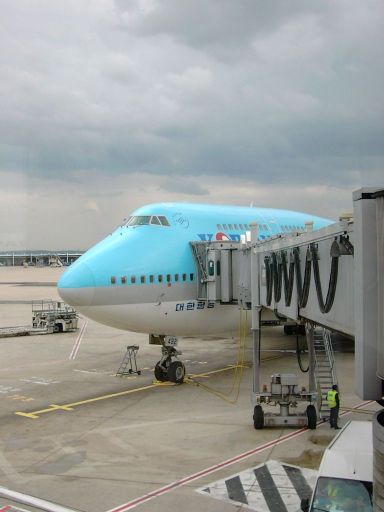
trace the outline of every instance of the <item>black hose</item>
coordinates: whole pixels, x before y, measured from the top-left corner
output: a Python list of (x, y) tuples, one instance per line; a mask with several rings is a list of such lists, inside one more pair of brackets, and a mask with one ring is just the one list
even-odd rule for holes
[(282, 266), (284, 281), (284, 285), (285, 307), (289, 307), (291, 303), (293, 291), (294, 275), (294, 266), (295, 268), (294, 260), (290, 261), (289, 266), (289, 275), (287, 269), (286, 252), (282, 250), (281, 256), (282, 262)]
[(266, 289), (267, 287), (266, 300), (267, 306), (270, 306), (272, 301), (272, 289), (273, 285), (272, 280), (272, 271), (270, 262), (270, 258), (271, 257), (267, 256), (264, 259), (265, 266), (266, 272)]
[(271, 253), (272, 263), (273, 282), (274, 288), (274, 298), (275, 302), (279, 302), (281, 298), (282, 278), (282, 267), (281, 263), (277, 261), (277, 256), (275, 252)]
[(303, 373), (307, 373), (309, 370), (309, 362), (307, 369), (303, 369), (301, 358), (301, 351), (299, 347), (299, 337), (297, 333), (296, 334), (296, 353), (298, 362), (300, 369)]
[(310, 284), (311, 280), (311, 255), (308, 247), (307, 252), (305, 266), (304, 279), (304, 283), (302, 283), (301, 271), (300, 264), (300, 257), (298, 248), (294, 248), (294, 258), (296, 270), (296, 280), (298, 299), (298, 304), (299, 308), (305, 308), (307, 304), (309, 295)]
[(332, 258), (328, 289), (325, 304), (324, 302), (321, 283), (318, 259), (317, 249), (314, 244), (311, 244), (310, 247), (314, 272), (314, 277), (319, 307), (322, 313), (328, 313), (331, 309), (333, 305), (337, 286), (338, 272), (338, 266), (339, 256), (333, 256)]

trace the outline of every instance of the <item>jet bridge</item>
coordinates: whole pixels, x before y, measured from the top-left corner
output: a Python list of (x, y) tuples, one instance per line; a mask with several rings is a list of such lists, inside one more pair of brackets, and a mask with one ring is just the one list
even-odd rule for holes
[[(239, 243), (228, 241), (191, 243), (196, 262), (199, 280), (198, 289), (198, 299), (215, 301), (225, 304), (238, 304), (240, 308), (251, 310), (252, 323), (254, 364), (253, 395), (255, 404), (254, 417), (255, 429), (270, 424), (292, 424), (288, 410), (289, 402), (301, 399), (293, 377), (288, 375), (273, 376), (270, 391), (266, 393), (260, 390), (259, 375), (259, 353), (260, 313), (262, 309), (270, 309), (279, 318), (288, 322), (305, 325), (309, 350), (309, 393), (304, 397), (312, 405), (317, 403), (317, 414), (319, 387), (316, 369), (319, 365), (316, 353), (316, 340), (322, 330), (325, 339), (328, 331), (343, 333), (355, 338), (355, 382), (357, 394), (364, 400), (376, 400), (383, 404), (384, 386), (384, 189), (364, 188), (353, 193), (354, 214), (350, 217), (313, 233), (308, 222), (306, 232), (279, 236), (263, 241), (258, 240), (258, 224), (252, 224), (249, 239), (244, 236)], [(384, 411), (374, 419), (374, 441), (376, 466), (381, 469), (384, 458)], [(281, 393), (281, 420), (269, 423), (260, 411), (260, 404)], [(383, 478), (377, 485), (378, 500), (384, 501)], [(308, 417), (308, 425), (313, 423), (313, 408)], [(282, 386), (276, 392), (276, 383)]]

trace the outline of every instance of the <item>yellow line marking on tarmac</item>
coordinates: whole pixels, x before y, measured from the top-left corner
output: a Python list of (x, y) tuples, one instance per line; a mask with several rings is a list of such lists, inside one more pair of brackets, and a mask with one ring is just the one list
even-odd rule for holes
[[(59, 410), (68, 411), (72, 411), (74, 407), (108, 399), (126, 395), (155, 388), (175, 386), (177, 384), (166, 382), (154, 381), (152, 384), (138, 388), (133, 389), (101, 396), (73, 403), (60, 405), (52, 404), (47, 408), (41, 410), (29, 412), (24, 412), (20, 411), (14, 413), (17, 415), (32, 419), (38, 419), (43, 414), (54, 412)], [(233, 365), (229, 365), (229, 366), (216, 370), (199, 374), (191, 374), (190, 377), (197, 378), (206, 378), (212, 375), (234, 369), (241, 366)], [(248, 365), (244, 365), (243, 368), (248, 368)]]

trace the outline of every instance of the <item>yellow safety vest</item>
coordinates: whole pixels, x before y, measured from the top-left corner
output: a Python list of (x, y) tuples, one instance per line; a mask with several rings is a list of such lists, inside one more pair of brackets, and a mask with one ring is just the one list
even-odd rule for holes
[(329, 390), (327, 394), (328, 407), (331, 408), (333, 408), (337, 406), (336, 399), (335, 400), (336, 395), (338, 392), (334, 390)]

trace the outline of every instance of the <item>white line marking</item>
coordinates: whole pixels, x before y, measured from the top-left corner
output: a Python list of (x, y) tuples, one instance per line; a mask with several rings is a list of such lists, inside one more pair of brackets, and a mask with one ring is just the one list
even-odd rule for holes
[(73, 509), (70, 509), (54, 503), (38, 498), (29, 495), (23, 494), (0, 486), (0, 496), (34, 507), (47, 512), (78, 512)]
[(69, 358), (69, 360), (73, 360), (76, 358), (80, 345), (81, 342), (87, 326), (88, 322), (86, 319), (85, 322), (83, 324), (79, 334), (76, 340), (70, 355)]
[[(131, 501), (116, 507), (109, 510), (106, 512), (125, 512), (153, 499), (169, 492), (179, 487), (181, 487), (201, 478), (222, 469), (263, 451), (281, 444), (288, 440), (299, 436), (309, 430), (305, 427), (289, 433), (279, 438), (263, 444), (253, 449), (216, 464), (210, 467), (171, 483), (132, 500)], [(358, 409), (366, 406), (372, 403), (372, 401), (364, 401), (353, 408)], [(351, 412), (346, 412), (339, 415), (341, 416), (351, 414)], [(319, 426), (326, 425), (326, 423), (319, 422)]]

